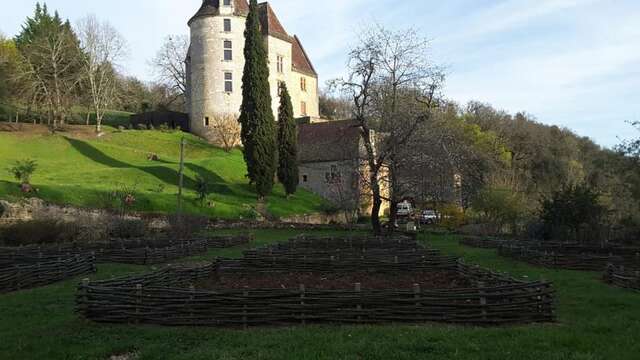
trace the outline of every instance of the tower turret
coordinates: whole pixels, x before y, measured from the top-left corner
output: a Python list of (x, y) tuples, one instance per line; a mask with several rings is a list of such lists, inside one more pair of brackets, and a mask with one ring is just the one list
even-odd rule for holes
[(187, 95), (191, 125), (191, 131), (206, 138), (210, 138), (209, 129), (213, 122), (213, 118), (222, 114), (238, 114), (242, 102), (241, 81), (244, 64), (244, 31), (248, 6), (246, 0), (204, 0), (199, 10), (188, 22), (190, 28), (191, 42), (189, 56), (187, 60), (189, 90)]

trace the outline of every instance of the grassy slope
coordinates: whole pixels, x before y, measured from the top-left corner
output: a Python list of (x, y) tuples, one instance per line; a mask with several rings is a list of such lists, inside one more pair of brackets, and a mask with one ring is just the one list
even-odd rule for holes
[[(16, 198), (20, 196), (18, 185), (6, 169), (16, 160), (28, 158), (36, 159), (39, 166), (31, 182), (40, 190), (39, 196), (49, 201), (86, 207), (101, 207), (106, 194), (123, 186), (135, 187), (138, 196), (135, 210), (161, 212), (175, 211), (179, 164), (179, 142), (183, 134), (154, 131), (131, 131), (115, 132), (111, 129), (105, 138), (90, 140), (71, 139), (63, 136), (31, 135), (20, 133), (0, 133), (0, 198)], [(212, 216), (224, 218), (235, 218), (251, 214), (250, 208), (255, 205), (255, 194), (244, 177), (246, 170), (242, 155), (238, 150), (229, 154), (210, 146), (196, 137), (185, 135), (187, 139), (185, 180), (186, 194), (186, 211), (205, 213)], [(276, 216), (318, 212), (322, 202), (319, 198), (302, 190), (290, 202), (285, 198), (282, 187), (278, 186), (269, 201), (268, 210)], [(197, 173), (214, 183), (211, 198), (215, 203), (214, 208), (201, 208), (195, 200), (195, 180)], [(147, 161), (148, 153), (156, 153), (161, 158), (159, 162)]]
[[(538, 269), (498, 257), (494, 251), (462, 248), (450, 237), (433, 237), (431, 244), (448, 252), (464, 256), (469, 260), (491, 268), (536, 278), (542, 276), (555, 282), (558, 293), (558, 324), (496, 328), (484, 328), (440, 325), (410, 326), (324, 327), (256, 329), (246, 331), (190, 328), (164, 328), (149, 326), (101, 325), (79, 319), (73, 313), (74, 286), (78, 279), (47, 287), (0, 296), (0, 358), (49, 359), (104, 359), (111, 355), (137, 351), (142, 359), (432, 359), (637, 359), (640, 349), (637, 335), (640, 331), (640, 294), (607, 286), (599, 281), (599, 274)], [(137, 271), (145, 271), (145, 267), (106, 265), (100, 267), (96, 278), (106, 278)], [(276, 241), (294, 234), (286, 231), (262, 231), (258, 233), (259, 244)], [(208, 253), (209, 258), (219, 255), (238, 256), (240, 249)]]

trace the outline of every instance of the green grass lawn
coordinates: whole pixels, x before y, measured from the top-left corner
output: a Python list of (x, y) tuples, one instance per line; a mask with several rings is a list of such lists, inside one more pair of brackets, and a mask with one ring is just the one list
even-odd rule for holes
[[(453, 236), (431, 236), (426, 242), (449, 253), (464, 256), (467, 260), (495, 270), (508, 271), (514, 276), (543, 277), (556, 283), (558, 323), (552, 324), (495, 328), (485, 328), (432, 324), (421, 326), (352, 326), (344, 327), (320, 326), (234, 330), (199, 328), (166, 328), (151, 326), (103, 325), (86, 321), (73, 314), (75, 287), (80, 278), (47, 287), (0, 296), (0, 359), (107, 359), (110, 355), (136, 352), (140, 359), (434, 359), (576, 359), (638, 359), (640, 352), (640, 294), (607, 286), (599, 281), (600, 274), (566, 271), (543, 270), (498, 257), (493, 250), (480, 250), (460, 247)], [(145, 266), (101, 265), (93, 278), (100, 279), (149, 270)], [(297, 233), (290, 231), (257, 231), (257, 245), (283, 240)], [(192, 258), (197, 261), (218, 256), (240, 256), (241, 248), (212, 251), (204, 257)]]
[[(0, 198), (15, 200), (21, 197), (17, 182), (7, 170), (15, 161), (30, 158), (38, 161), (38, 168), (31, 182), (39, 191), (39, 197), (51, 202), (86, 207), (104, 207), (106, 194), (125, 186), (135, 188), (137, 202), (133, 210), (166, 213), (175, 211), (177, 202), (179, 161), (179, 143), (182, 136), (187, 138), (184, 185), (186, 189), (186, 211), (221, 218), (252, 217), (257, 197), (245, 178), (246, 168), (241, 152), (237, 150), (227, 153), (191, 135), (175, 132), (126, 130), (121, 132), (106, 127), (107, 134), (100, 139), (65, 135), (52, 135), (0, 132)], [(320, 212), (324, 201), (311, 193), (301, 190), (291, 199), (287, 201), (282, 186), (277, 186), (266, 207), (272, 215), (280, 217), (289, 215)], [(202, 207), (196, 200), (195, 179), (198, 174), (211, 183), (213, 207)], [(147, 156), (152, 153), (159, 155), (159, 161), (148, 161)]]
[[(0, 103), (0, 121), (15, 121), (16, 112), (18, 112), (20, 117), (20, 121), (28, 123), (34, 119), (32, 114), (30, 119), (26, 117), (27, 108), (21, 106), (17, 106), (14, 104)], [(123, 111), (111, 110), (106, 110), (103, 118), (102, 125), (109, 126), (115, 127), (120, 126), (127, 126), (130, 122), (131, 113)], [(89, 125), (95, 125), (96, 121), (95, 112), (91, 111), (84, 107), (78, 106), (74, 106), (71, 110), (72, 114), (70, 119), (67, 119), (68, 122), (74, 124), (86, 124), (86, 119), (87, 111), (89, 111)]]

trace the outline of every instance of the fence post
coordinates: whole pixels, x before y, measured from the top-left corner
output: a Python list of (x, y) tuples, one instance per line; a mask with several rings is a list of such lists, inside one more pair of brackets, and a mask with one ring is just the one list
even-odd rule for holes
[(141, 314), (142, 298), (142, 284), (137, 284), (136, 287), (136, 324), (140, 323)]
[(243, 328), (246, 330), (248, 327), (247, 320), (248, 322), (247, 307), (247, 302), (249, 301), (248, 296), (249, 296), (249, 292), (248, 291), (244, 291), (243, 296), (244, 294), (243, 317)]
[(191, 291), (190, 298), (190, 321), (193, 323), (190, 325), (197, 325), (195, 320), (194, 317), (194, 304), (195, 292), (195, 288), (193, 284), (191, 285), (190, 286), (190, 293)]
[(357, 313), (357, 318), (359, 324), (362, 320), (361, 313), (362, 308), (361, 299), (361, 283), (355, 283), (355, 291), (358, 296), (358, 303), (356, 307)]
[(82, 281), (82, 293), (81, 300), (82, 298), (81, 308), (81, 312), (86, 315), (86, 309), (87, 311), (89, 301), (88, 296), (88, 292), (89, 292), (88, 288), (90, 284), (90, 279), (85, 277)]
[(485, 290), (484, 292), (485, 284), (483, 281), (478, 282), (478, 283), (480, 298), (480, 302), (482, 318), (484, 320), (486, 320), (487, 316), (486, 306), (487, 304), (487, 300), (485, 296)]
[(419, 301), (421, 293), (421, 291), (420, 284), (415, 283), (413, 287), (414, 297), (414, 298), (416, 302), (415, 304), (416, 308), (416, 313), (420, 310), (421, 306), (421, 304)]
[(301, 322), (303, 326), (306, 325), (306, 320), (305, 301), (305, 286), (304, 284), (300, 284), (300, 295), (301, 315)]

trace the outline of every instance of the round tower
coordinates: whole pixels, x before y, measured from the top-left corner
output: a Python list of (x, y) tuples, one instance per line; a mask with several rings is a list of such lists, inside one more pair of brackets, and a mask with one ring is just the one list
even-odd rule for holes
[(191, 132), (203, 137), (211, 139), (209, 127), (213, 125), (213, 118), (222, 114), (239, 114), (242, 98), (241, 83), (244, 64), (244, 32), (248, 6), (246, 0), (204, 0), (202, 5), (198, 11), (189, 21), (191, 43), (189, 56), (187, 60), (189, 91), (187, 95), (190, 118)]

